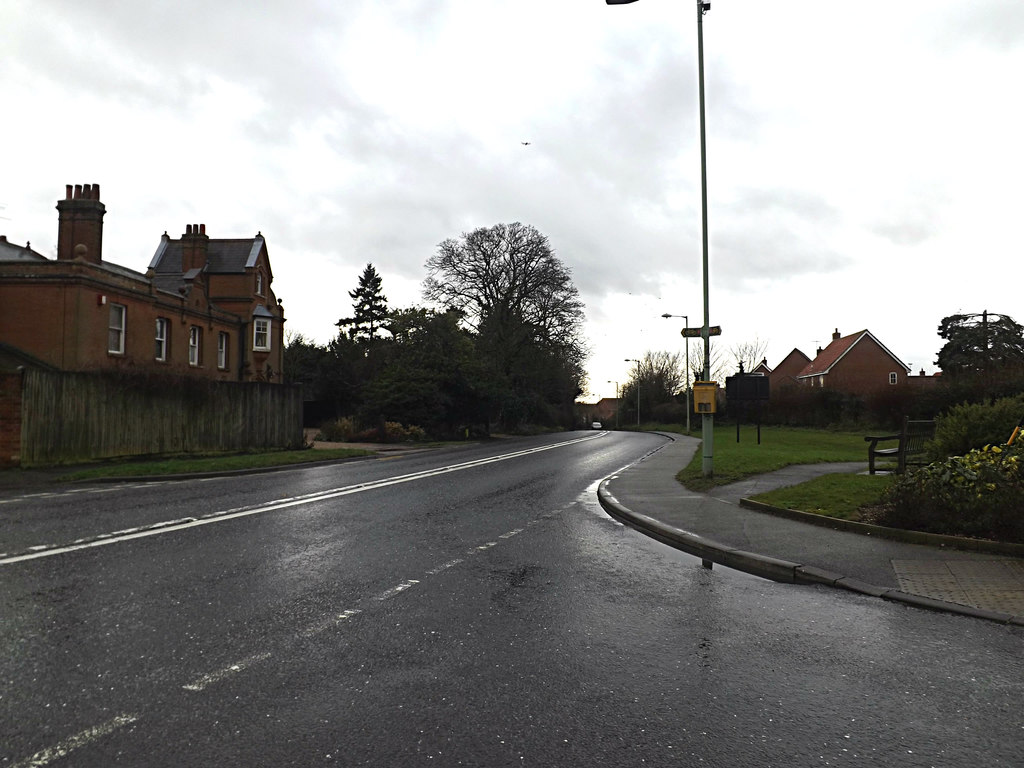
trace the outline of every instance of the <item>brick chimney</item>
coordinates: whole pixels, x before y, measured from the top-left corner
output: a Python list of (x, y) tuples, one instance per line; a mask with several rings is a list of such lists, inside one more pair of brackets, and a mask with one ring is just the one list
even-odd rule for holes
[(833, 341), (838, 340), (842, 337), (841, 336), (837, 328), (833, 331), (832, 338)]
[(205, 224), (191, 224), (186, 226), (186, 232), (181, 236), (182, 250), (182, 274), (186, 273), (193, 269), (203, 269), (207, 262), (207, 252), (209, 239), (205, 231)]
[(59, 213), (58, 249), (58, 260), (81, 259), (94, 264), (99, 264), (102, 259), (102, 235), (105, 207), (100, 201), (100, 188), (98, 184), (86, 185), (66, 185), (66, 198), (58, 201), (56, 206)]

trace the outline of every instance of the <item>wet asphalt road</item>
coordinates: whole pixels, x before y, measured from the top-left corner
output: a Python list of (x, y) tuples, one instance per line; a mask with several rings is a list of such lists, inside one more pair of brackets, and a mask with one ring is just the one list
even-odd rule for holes
[(720, 568), (714, 570), (614, 522), (596, 504), (596, 482), (661, 445), (659, 436), (580, 432), (254, 476), (79, 489), (58, 489), (41, 496), (0, 495), (0, 749), (0, 766), (419, 765), (519, 766), (634, 765), (786, 766), (861, 765), (913, 766), (1020, 765), (1024, 760), (1024, 631), (973, 619), (935, 614), (829, 588), (776, 584)]

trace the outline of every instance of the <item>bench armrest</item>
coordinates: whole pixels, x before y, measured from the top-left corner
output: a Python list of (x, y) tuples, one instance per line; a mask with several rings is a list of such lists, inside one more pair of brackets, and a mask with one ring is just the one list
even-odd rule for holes
[(895, 435), (873, 436), (865, 436), (865, 441), (869, 441), (875, 443), (886, 440), (897, 440), (901, 438), (901, 434), (893, 434)]

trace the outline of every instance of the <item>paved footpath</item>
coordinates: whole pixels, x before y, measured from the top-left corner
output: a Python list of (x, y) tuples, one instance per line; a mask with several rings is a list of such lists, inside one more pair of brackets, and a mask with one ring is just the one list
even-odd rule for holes
[(604, 481), (599, 488), (600, 502), (611, 515), (659, 540), (709, 561), (781, 581), (825, 584), (927, 608), (966, 614), (1024, 626), (1024, 559), (1003, 552), (982, 553), (941, 546), (894, 541), (877, 535), (877, 528), (869, 535), (813, 525), (741, 506), (739, 500), (771, 489), (791, 485), (831, 472), (866, 471), (866, 463), (811, 465), (792, 467), (716, 489), (708, 495), (689, 491), (675, 480), (676, 473), (688, 463), (701, 442), (689, 436), (667, 436), (666, 444), (637, 463)]

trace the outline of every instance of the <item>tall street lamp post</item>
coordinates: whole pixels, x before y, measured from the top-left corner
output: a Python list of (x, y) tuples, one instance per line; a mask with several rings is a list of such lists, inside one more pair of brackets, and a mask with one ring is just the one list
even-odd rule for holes
[[(697, 17), (698, 47), (699, 106), (701, 161), (702, 223), (702, 249), (704, 320), (701, 334), (704, 344), (704, 381), (710, 381), (710, 333), (708, 255), (707, 195), (705, 109), (702, 18), (710, 8), (710, 3), (703, 0), (696, 0)], [(702, 413), (702, 474), (710, 477), (713, 473), (713, 413)], [(635, 2), (635, 0), (606, 0), (607, 5), (620, 5)]]
[(637, 389), (637, 426), (640, 427), (640, 360), (634, 359), (624, 359), (625, 362), (635, 362), (637, 365), (636, 383)]
[[(688, 346), (689, 342), (689, 336), (685, 336), (686, 362), (686, 376), (685, 381), (686, 403), (687, 412), (686, 415), (686, 422), (687, 434), (690, 434), (691, 424), (691, 418), (690, 385), (689, 381), (690, 375), (690, 367)], [(662, 318), (683, 318), (686, 324), (685, 327), (689, 327), (688, 319), (688, 315), (675, 316), (667, 313), (662, 315)]]
[(619, 427), (619, 412), (620, 408), (619, 395), (619, 382), (617, 381), (607, 380), (607, 383), (615, 383), (616, 399), (616, 429), (620, 428)]

